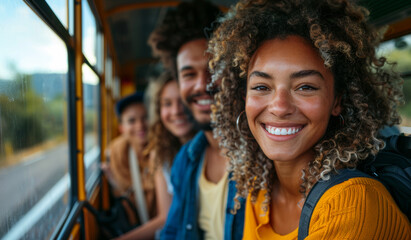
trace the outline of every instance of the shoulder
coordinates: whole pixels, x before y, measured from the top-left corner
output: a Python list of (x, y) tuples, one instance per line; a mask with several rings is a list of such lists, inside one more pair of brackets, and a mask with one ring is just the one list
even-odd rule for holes
[(176, 166), (182, 166), (180, 165), (184, 162), (187, 162), (189, 160), (188, 155), (188, 149), (190, 142), (188, 142), (180, 148), (180, 149), (176, 155), (173, 162), (173, 167)]
[(378, 239), (382, 236), (390, 236), (391, 239), (405, 239), (410, 236), (410, 226), (407, 217), (401, 212), (393, 199), (382, 183), (374, 179), (361, 177), (350, 179), (327, 190), (318, 202), (314, 210), (310, 223), (309, 235), (315, 239), (323, 237), (330, 238), (341, 238)]
[(177, 154), (174, 159), (173, 163), (171, 167), (171, 181), (172, 181), (175, 188), (176, 188), (176, 185), (180, 185), (180, 181), (181, 181), (185, 174), (188, 174), (186, 170), (190, 163), (190, 160), (188, 154), (188, 149), (190, 145), (190, 141), (184, 145), (182, 147)]
[(207, 141), (205, 137), (204, 132), (200, 131), (200, 132), (196, 134), (196, 136), (181, 147), (180, 151), (177, 154), (174, 160), (173, 165), (174, 166), (179, 165), (177, 166), (181, 166), (181, 164), (186, 164), (188, 161), (197, 159), (204, 150), (207, 145)]
[(192, 172), (199, 168), (201, 155), (207, 145), (207, 141), (204, 145), (204, 138), (206, 142), (206, 140), (203, 132), (199, 132), (195, 137), (184, 145), (176, 155), (171, 168), (171, 181), (173, 185), (176, 194), (180, 191), (180, 186), (184, 184), (183, 182), (186, 176), (198, 177)]
[(151, 150), (148, 155), (147, 157), (148, 163), (148, 164), (150, 171), (155, 172), (157, 169), (158, 168), (162, 166), (158, 166), (158, 162), (156, 158), (156, 154), (154, 150)]
[(121, 150), (126, 149), (128, 145), (128, 142), (126, 138), (122, 136), (118, 136), (110, 142), (109, 147), (111, 153)]
[(366, 201), (371, 200), (371, 197), (378, 196), (378, 199), (374, 199), (371, 201), (376, 203), (382, 201), (388, 204), (392, 205), (396, 205), (395, 202), (383, 184), (376, 180), (371, 178), (361, 177), (356, 177), (343, 182), (332, 187), (324, 193), (324, 194), (320, 199), (317, 205), (318, 207), (326, 205), (330, 205), (332, 203), (336, 207), (340, 207), (339, 203), (354, 201)]

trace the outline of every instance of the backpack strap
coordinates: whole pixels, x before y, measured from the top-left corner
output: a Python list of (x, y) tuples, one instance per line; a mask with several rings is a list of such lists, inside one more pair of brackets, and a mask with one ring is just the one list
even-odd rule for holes
[(325, 181), (321, 180), (316, 183), (310, 191), (306, 199), (301, 213), (298, 232), (298, 240), (302, 240), (308, 236), (309, 227), (311, 216), (316, 205), (319, 200), (326, 191), (330, 188), (336, 185), (348, 180), (352, 178), (361, 177), (366, 177), (370, 178), (370, 176), (358, 170), (354, 169), (343, 169), (338, 171), (338, 174), (332, 174), (329, 180)]
[(130, 145), (129, 150), (129, 163), (132, 181), (132, 185), (134, 192), (135, 201), (137, 209), (138, 209), (139, 219), (142, 224), (148, 222), (149, 218), (148, 210), (147, 208), (147, 204), (145, 200), (145, 196), (144, 191), (142, 184), (142, 178), (140, 174), (140, 170), (139, 163), (136, 153)]

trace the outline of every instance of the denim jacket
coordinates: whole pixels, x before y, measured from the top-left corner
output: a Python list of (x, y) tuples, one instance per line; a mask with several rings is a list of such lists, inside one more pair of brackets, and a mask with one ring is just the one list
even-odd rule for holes
[[(171, 179), (174, 189), (174, 193), (172, 203), (170, 207), (166, 223), (161, 235), (161, 239), (179, 239), (199, 240), (204, 238), (204, 232), (200, 229), (198, 224), (199, 204), (199, 179), (203, 164), (203, 155), (208, 143), (203, 131), (201, 131), (189, 142), (183, 146), (175, 158), (171, 171)], [(245, 199), (240, 198), (241, 207), (234, 216), (231, 212), (234, 208), (234, 197), (236, 193), (235, 182), (230, 180), (227, 198), (226, 214), (225, 218), (224, 235), (224, 240), (236, 240), (242, 239), (244, 222), (245, 206)]]

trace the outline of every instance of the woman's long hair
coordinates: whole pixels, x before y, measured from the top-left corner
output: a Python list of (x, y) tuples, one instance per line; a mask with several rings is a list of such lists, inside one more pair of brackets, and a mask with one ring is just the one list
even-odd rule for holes
[[(146, 157), (147, 156), (154, 153), (155, 161), (155, 167), (161, 166), (167, 164), (171, 167), (174, 157), (180, 149), (182, 145), (179, 138), (175, 136), (166, 128), (162, 122), (160, 117), (161, 105), (161, 96), (165, 86), (171, 82), (176, 80), (170, 72), (166, 71), (157, 79), (151, 81), (147, 91), (149, 98), (148, 100), (149, 104), (149, 120), (150, 126), (148, 138), (148, 144), (143, 153)], [(191, 138), (195, 133), (194, 128), (190, 133)]]
[(232, 8), (224, 18), (220, 19), (221, 24), (210, 41), (208, 51), (213, 55), (209, 64), (212, 72), (212, 86), (221, 81), (221, 90), (217, 95), (213, 110), (214, 134), (220, 138), (220, 146), (227, 149), (230, 160), (230, 165), (239, 195), (245, 197), (250, 191), (253, 202), (261, 189), (267, 190), (265, 203), (269, 202), (275, 175), (274, 162), (266, 157), (250, 132), (244, 116), (240, 119), (240, 132), (236, 127), (236, 119), (245, 108), (244, 95), (246, 91), (247, 73), (250, 60), (257, 48), (266, 40), (277, 38), (283, 39), (291, 35), (299, 36), (307, 40), (317, 50), (324, 61), (325, 66), (332, 71), (335, 82), (335, 95), (341, 97), (342, 115), (344, 119), (344, 125), (340, 124), (338, 118), (330, 117), (329, 127), (322, 139), (313, 146), (315, 157), (303, 171), (301, 191), (304, 196), (318, 179), (327, 179), (329, 173), (341, 168), (354, 167), (370, 155), (375, 155), (384, 145), (383, 141), (377, 138), (378, 130), (387, 125), (397, 124), (401, 121), (396, 109), (402, 101), (402, 79), (388, 68), (383, 68), (387, 63), (385, 58), (376, 56), (375, 50), (382, 36), (367, 22), (368, 11), (347, 0), (257, 0), (253, 1), (242, 1)]

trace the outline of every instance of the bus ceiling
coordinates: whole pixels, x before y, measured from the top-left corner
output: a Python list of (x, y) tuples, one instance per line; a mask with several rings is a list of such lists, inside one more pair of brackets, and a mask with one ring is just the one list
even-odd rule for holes
[[(147, 83), (147, 76), (158, 74), (157, 60), (151, 56), (151, 51), (147, 43), (148, 36), (157, 25), (163, 18), (168, 8), (176, 7), (181, 1), (163, 0), (156, 1), (140, 0), (89, 0), (89, 2), (94, 2), (95, 9), (92, 9), (97, 12), (98, 19), (107, 37), (107, 42), (110, 50), (110, 55), (114, 62), (117, 72), (122, 84), (131, 84), (138, 88), (144, 87)], [(390, 24), (384, 37), (387, 40), (391, 39), (411, 33), (411, 1), (407, 0), (397, 0), (393, 1), (379, 0), (358, 0), (359, 4), (368, 8), (370, 12), (369, 20), (378, 27)], [(211, 0), (224, 11), (225, 11), (238, 0)]]

